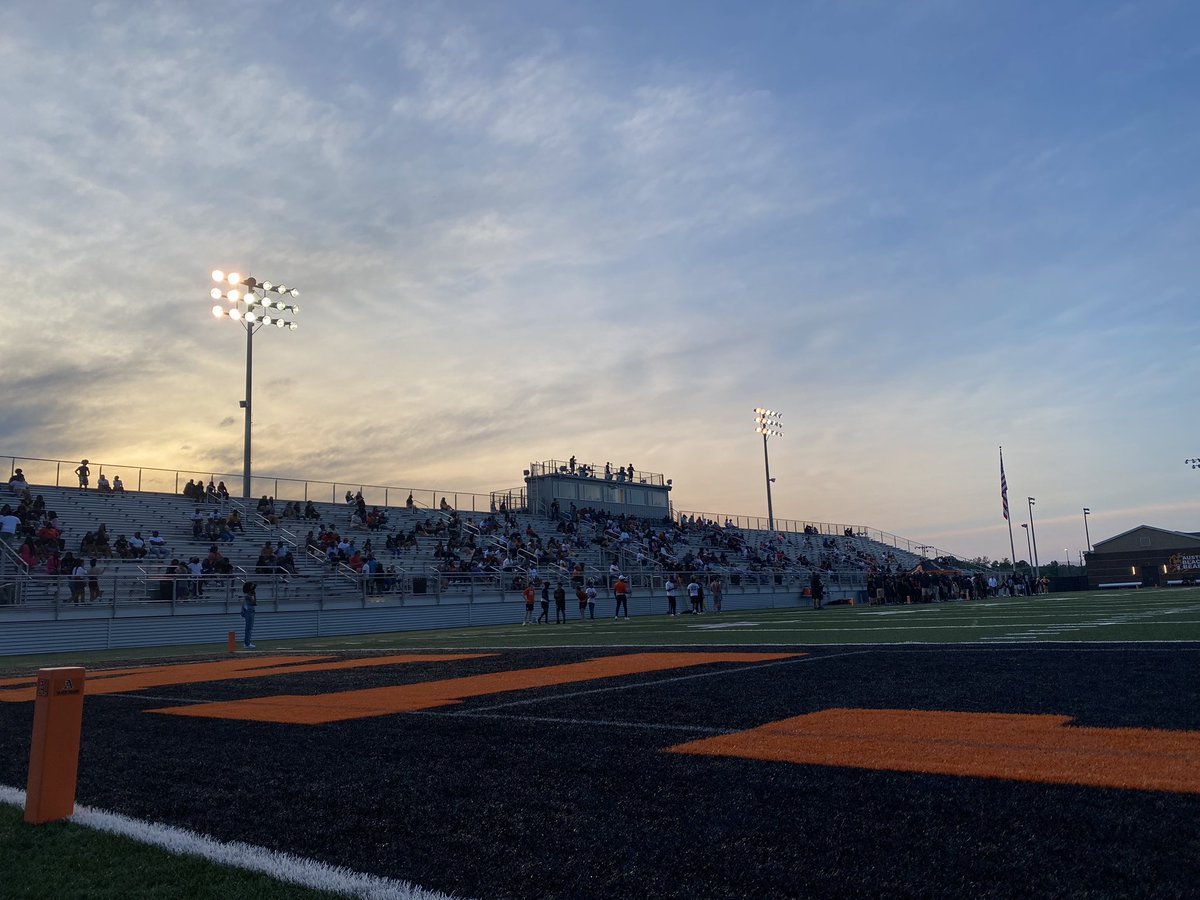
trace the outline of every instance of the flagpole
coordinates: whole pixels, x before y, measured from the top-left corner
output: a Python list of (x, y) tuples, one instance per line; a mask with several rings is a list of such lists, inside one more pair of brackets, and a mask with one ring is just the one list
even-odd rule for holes
[(1004, 508), (1004, 516), (1007, 521), (1010, 539), (1010, 549), (1011, 573), (1015, 580), (1015, 545), (1013, 537), (1011, 517), (1009, 513), (1007, 499), (1007, 489), (1006, 478), (1004, 472), (1002, 446), (1000, 448), (1000, 462), (1001, 476), (1002, 496)]

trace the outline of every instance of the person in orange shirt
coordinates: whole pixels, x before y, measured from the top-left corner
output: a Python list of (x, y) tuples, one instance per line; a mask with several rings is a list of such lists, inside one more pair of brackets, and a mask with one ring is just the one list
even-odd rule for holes
[(627, 601), (629, 594), (629, 586), (625, 579), (624, 575), (618, 575), (618, 579), (614, 585), (613, 589), (616, 600), (614, 619), (620, 618), (622, 610), (624, 610), (624, 620), (629, 618)]
[(536, 596), (532, 583), (528, 583), (523, 592), (525, 603), (525, 615), (523, 625), (531, 624)]

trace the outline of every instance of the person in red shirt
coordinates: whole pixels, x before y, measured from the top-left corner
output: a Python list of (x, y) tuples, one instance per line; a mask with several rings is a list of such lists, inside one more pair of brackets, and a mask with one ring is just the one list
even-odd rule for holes
[(523, 592), (525, 603), (525, 615), (523, 625), (531, 624), (536, 596), (532, 583), (528, 583)]
[(621, 617), (622, 609), (624, 610), (624, 620), (629, 618), (627, 601), (629, 594), (629, 587), (623, 575), (618, 575), (618, 578), (613, 587), (616, 603), (614, 619)]

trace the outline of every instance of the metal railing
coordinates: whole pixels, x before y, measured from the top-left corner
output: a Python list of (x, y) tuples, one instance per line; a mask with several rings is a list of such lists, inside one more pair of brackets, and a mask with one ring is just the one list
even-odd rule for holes
[(635, 484), (664, 485), (666, 481), (663, 474), (640, 471), (635, 471), (631, 474), (626, 470), (623, 474), (624, 463), (614, 467), (610, 463), (602, 464), (573, 462), (572, 460), (547, 460), (540, 462), (531, 462), (529, 472), (531, 477), (550, 475), (559, 475)]
[[(807, 529), (816, 529), (807, 533), (822, 536), (844, 537), (848, 536), (861, 537), (923, 557), (945, 557), (964, 558), (954, 553), (866, 526), (843, 523), (830, 523), (776, 518), (774, 520), (774, 531), (778, 533), (804, 535)], [(770, 531), (770, 523), (766, 517), (734, 515), (686, 510), (676, 510), (673, 517), (677, 522), (684, 517), (706, 520), (718, 526), (731, 527), (746, 530)]]
[[(361, 491), (368, 506), (401, 507), (412, 494), (416, 505), (437, 509), (444, 498), (452, 508), (464, 512), (486, 513), (503, 499), (510, 509), (523, 509), (525, 505), (525, 489), (519, 488), (484, 493), (437, 489), (302, 479), (274, 476), (251, 476), (251, 499), (267, 495), (282, 503), (290, 500), (344, 503), (347, 491), (352, 497)], [(92, 490), (102, 473), (110, 478), (120, 475), (125, 490), (175, 494), (180, 494), (189, 479), (203, 484), (225, 481), (227, 487), (241, 485), (242, 473), (148, 467), (90, 461)], [(0, 468), (4, 459), (9, 459), (9, 478), (20, 466), (29, 485), (52, 485), (58, 487), (76, 487), (78, 482), (74, 472), (80, 461), (18, 456), (0, 456)]]

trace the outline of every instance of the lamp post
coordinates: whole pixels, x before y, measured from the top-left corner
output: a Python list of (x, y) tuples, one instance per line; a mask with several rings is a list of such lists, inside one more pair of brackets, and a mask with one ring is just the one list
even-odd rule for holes
[(1083, 510), (1083, 519), (1085, 527), (1085, 536), (1089, 554), (1092, 550), (1092, 546), (1090, 540), (1090, 534), (1088, 530), (1088, 517), (1090, 513), (1090, 509), (1085, 507)]
[(297, 325), (294, 321), (282, 319), (281, 313), (298, 314), (298, 307), (290, 302), (300, 294), (294, 287), (268, 282), (261, 282), (250, 276), (243, 277), (237, 272), (226, 273), (220, 270), (212, 270), (212, 280), (224, 286), (211, 288), (210, 297), (218, 303), (211, 308), (214, 317), (231, 319), (240, 323), (246, 331), (246, 379), (245, 398), (240, 404), (245, 411), (243, 475), (243, 498), (251, 499), (251, 445), (253, 336), (255, 332), (264, 326), (274, 326), (280, 329), (296, 330)]
[(1069, 569), (1070, 565), (1069, 548), (1064, 548), (1064, 566)]
[(1034, 497), (1028, 497), (1029, 516), (1030, 520), (1029, 525), (1029, 531), (1032, 537), (1034, 572), (1035, 578), (1040, 577), (1040, 567), (1038, 559), (1036, 539), (1036, 531), (1034, 525), (1034, 519), (1032, 511), (1036, 501)]
[(782, 426), (779, 412), (759, 407), (754, 409), (756, 425), (755, 432), (762, 435), (763, 442), (769, 529), (775, 531), (771, 491), (772, 479), (769, 472), (769, 458), (767, 446), (768, 436), (782, 437)]
[(1021, 527), (1025, 530), (1027, 541), (1028, 564), (1031, 566), (1033, 556), (1029, 533), (1029, 527), (1027, 523), (1021, 523)]

